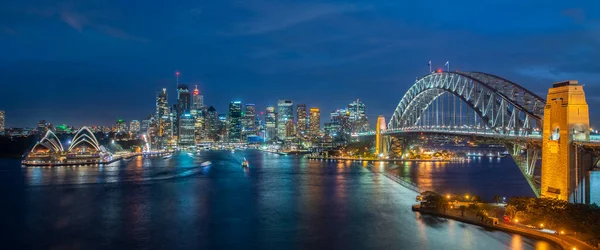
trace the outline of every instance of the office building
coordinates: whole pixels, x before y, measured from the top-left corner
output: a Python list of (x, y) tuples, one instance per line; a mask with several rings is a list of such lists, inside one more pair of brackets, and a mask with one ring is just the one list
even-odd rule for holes
[(179, 122), (180, 126), (180, 130), (178, 138), (179, 140), (178, 145), (183, 148), (193, 146), (195, 145), (195, 118), (189, 113), (184, 113), (180, 118)]
[(176, 107), (176, 113), (175, 117), (178, 119), (175, 122), (177, 126), (176, 127), (178, 128), (177, 132), (178, 137), (180, 132), (181, 134), (181, 124), (179, 121), (183, 115), (188, 114), (190, 114), (191, 108), (191, 95), (190, 93), (187, 85), (180, 84), (177, 88), (178, 96), (178, 101)]
[(290, 131), (287, 129), (288, 121), (291, 121), (292, 125), (293, 123), (293, 102), (290, 100), (278, 100), (277, 113), (277, 135), (280, 139), (284, 139), (288, 136), (287, 135), (286, 131)]
[(118, 120), (116, 123), (115, 132), (120, 133), (127, 133), (128, 131), (126, 122), (123, 120)]
[(266, 109), (265, 116), (265, 140), (272, 140), (276, 138), (277, 129), (276, 127), (277, 121), (277, 117), (275, 111), (275, 107), (269, 105)]
[(319, 108), (313, 108), (310, 108), (309, 127), (309, 133), (311, 137), (318, 137), (320, 134), (320, 112)]
[(142, 120), (140, 130), (143, 133), (148, 133), (148, 131), (150, 128), (151, 124), (151, 120), (147, 119), (146, 120)]
[(229, 106), (229, 110), (227, 119), (228, 123), (228, 137), (229, 141), (236, 142), (241, 141), (242, 123), (242, 104), (238, 101), (234, 101), (236, 102), (231, 102)]
[(296, 109), (296, 114), (297, 118), (296, 120), (297, 124), (296, 128), (296, 132), (299, 137), (303, 137), (309, 134), (306, 133), (308, 123), (307, 120), (307, 112), (306, 105), (304, 104), (297, 104)]
[(217, 141), (219, 137), (219, 119), (218, 114), (216, 110), (213, 106), (211, 106), (207, 109), (206, 113), (205, 122), (205, 128), (207, 140), (212, 141)]
[(256, 130), (255, 117), (256, 119), (255, 104), (245, 104), (244, 107), (242, 125), (243, 133), (242, 131), (243, 137), (244, 139), (248, 138), (248, 136), (252, 135), (256, 135), (257, 131)]
[(130, 132), (134, 134), (140, 132), (140, 122), (137, 120), (133, 120), (130, 122), (129, 131)]

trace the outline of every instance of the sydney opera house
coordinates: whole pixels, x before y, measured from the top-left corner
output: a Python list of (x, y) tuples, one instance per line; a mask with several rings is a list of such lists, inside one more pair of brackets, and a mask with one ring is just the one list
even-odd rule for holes
[(65, 149), (56, 135), (52, 131), (48, 131), (42, 139), (32, 148), (23, 161), (23, 165), (67, 165), (94, 164), (109, 163), (112, 159), (112, 154), (107, 151), (104, 147), (99, 144), (95, 136), (87, 127), (82, 127), (75, 135), (69, 144), (67, 149)]

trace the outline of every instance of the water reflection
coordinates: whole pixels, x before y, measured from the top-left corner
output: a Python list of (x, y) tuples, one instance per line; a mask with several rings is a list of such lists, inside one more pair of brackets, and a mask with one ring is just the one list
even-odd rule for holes
[[(11, 174), (24, 175), (25, 189), (14, 183), (11, 199), (18, 209), (11, 208), (12, 203), (2, 207), (0, 212), (18, 211), (13, 225), (9, 222), (7, 227), (14, 231), (14, 238), (23, 245), (7, 249), (45, 248), (116, 249), (364, 249), (508, 249), (518, 240), (522, 249), (545, 249), (556, 249), (552, 245), (526, 238), (514, 239), (515, 235), (489, 231), (459, 222), (421, 215), (410, 210), (416, 194), (376, 172), (384, 168), (393, 168), (413, 179), (426, 177), (432, 180), (422, 182), (436, 184), (436, 179), (445, 171), (472, 167), (432, 164), (427, 165), (379, 163), (365, 167), (364, 162), (342, 162), (309, 160), (293, 156), (284, 157), (274, 154), (251, 151), (237, 152), (203, 152), (200, 156), (175, 155), (170, 159), (141, 158), (102, 167), (78, 167), (55, 169), (15, 167)], [(243, 157), (248, 158), (251, 168), (243, 170), (238, 159)], [(214, 163), (210, 167), (200, 168), (200, 164), (208, 160)], [(7, 236), (12, 232), (1, 231)]]

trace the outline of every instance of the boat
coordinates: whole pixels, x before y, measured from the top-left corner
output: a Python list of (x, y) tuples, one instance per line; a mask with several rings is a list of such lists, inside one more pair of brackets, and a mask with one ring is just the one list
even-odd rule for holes
[(164, 159), (168, 159), (172, 157), (172, 154), (169, 154), (162, 157)]
[(233, 149), (232, 148), (231, 153), (235, 153), (235, 149)]
[(190, 152), (186, 153), (191, 157), (194, 157), (194, 154)]
[(202, 167), (206, 167), (212, 165), (212, 162), (210, 161), (206, 161), (201, 164)]
[(242, 167), (247, 168), (249, 167), (249, 163), (247, 159), (244, 158), (244, 161), (242, 163)]

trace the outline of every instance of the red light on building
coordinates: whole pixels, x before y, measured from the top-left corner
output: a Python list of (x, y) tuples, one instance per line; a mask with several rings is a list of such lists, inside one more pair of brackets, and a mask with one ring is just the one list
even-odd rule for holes
[(178, 72), (177, 70), (175, 74), (177, 75), (175, 76), (177, 76), (181, 75), (180, 74), (179, 70)]
[(261, 110), (260, 115), (264, 115), (264, 111), (263, 113)]
[(442, 73), (442, 69), (440, 68), (436, 70), (436, 73)]
[(193, 91), (193, 95), (199, 95), (199, 93), (200, 93), (198, 89), (196, 89)]

